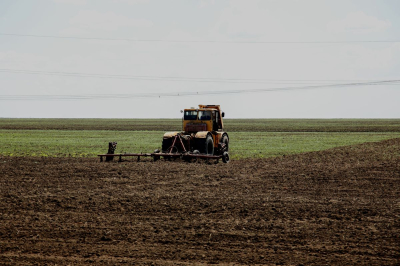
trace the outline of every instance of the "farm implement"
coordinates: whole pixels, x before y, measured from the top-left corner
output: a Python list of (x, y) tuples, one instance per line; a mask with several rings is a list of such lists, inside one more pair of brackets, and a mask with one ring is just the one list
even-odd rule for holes
[(168, 160), (179, 158), (189, 162), (193, 160), (202, 159), (208, 160), (215, 159), (217, 164), (220, 158), (225, 163), (229, 163), (229, 136), (223, 129), (223, 122), (224, 112), (221, 112), (219, 105), (199, 105), (199, 108), (184, 109), (183, 124), (183, 132), (166, 132), (163, 137), (161, 150), (156, 150), (152, 153), (134, 153), (114, 154), (117, 142), (110, 142), (108, 153), (98, 155), (103, 162), (103, 156), (106, 161), (111, 161), (117, 156), (121, 162), (123, 157), (137, 157), (137, 162), (142, 157), (152, 157), (155, 162), (162, 158)]

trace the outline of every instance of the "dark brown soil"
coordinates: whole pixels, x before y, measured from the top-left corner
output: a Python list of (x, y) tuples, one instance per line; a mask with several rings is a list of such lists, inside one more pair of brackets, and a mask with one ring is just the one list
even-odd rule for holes
[(0, 265), (75, 265), (84, 264), (103, 265), (107, 264), (146, 265), (226, 264), (311, 265), (400, 265), (400, 138), (381, 142), (271, 159), (233, 161), (228, 164), (187, 163), (178, 161), (100, 163), (97, 159), (0, 157)]

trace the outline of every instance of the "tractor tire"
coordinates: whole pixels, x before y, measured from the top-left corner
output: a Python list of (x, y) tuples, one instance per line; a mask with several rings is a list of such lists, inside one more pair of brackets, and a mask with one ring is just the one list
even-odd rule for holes
[(197, 150), (199, 150), (201, 154), (213, 155), (214, 153), (214, 146), (213, 139), (209, 134), (206, 138), (202, 139), (197, 139), (196, 144), (197, 142)]
[(229, 163), (230, 160), (228, 152), (223, 152), (222, 157), (222, 159), (223, 163)]
[(169, 147), (170, 149), (173, 143), (173, 138), (169, 138), (167, 139), (163, 139), (162, 144), (162, 153), (168, 153), (169, 151)]
[(223, 135), (221, 139), (220, 143), (225, 144), (226, 148), (223, 150), (227, 152), (229, 151), (229, 139), (227, 135)]

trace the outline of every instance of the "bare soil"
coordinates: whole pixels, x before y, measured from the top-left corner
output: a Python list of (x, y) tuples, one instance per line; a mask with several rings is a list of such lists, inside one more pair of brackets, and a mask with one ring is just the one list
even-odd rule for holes
[(0, 157), (0, 265), (6, 265), (110, 265), (120, 264), (133, 265), (206, 265), (211, 264), (234, 265), (400, 265), (400, 139), (384, 141), (278, 158), (233, 161), (228, 164), (187, 163), (179, 161), (100, 163), (98, 159)]

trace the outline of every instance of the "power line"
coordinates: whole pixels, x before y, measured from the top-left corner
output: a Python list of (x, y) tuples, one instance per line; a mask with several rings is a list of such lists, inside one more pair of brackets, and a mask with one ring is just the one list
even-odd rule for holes
[(381, 80), (379, 81), (347, 83), (343, 83), (324, 85), (301, 86), (297, 87), (280, 87), (274, 88), (252, 89), (222, 90), (218, 91), (182, 92), (175, 92), (159, 93), (160, 92), (151, 93), (118, 94), (98, 94), (76, 95), (0, 95), (0, 100), (38, 100), (42, 101), (49, 100), (83, 100), (106, 99), (121, 99), (144, 98), (154, 98), (169, 97), (190, 96), (217, 95), (233, 94), (254, 93), (284, 91), (304, 90), (313, 89), (336, 88), (364, 86), (379, 85), (400, 84), (400, 80)]
[(31, 70), (17, 69), (0, 69), (0, 72), (7, 73), (21, 74), (36, 75), (40, 75), (61, 76), (68, 77), (91, 78), (114, 79), (144, 80), (157, 81), (180, 81), (201, 82), (224, 83), (245, 83), (278, 84), (308, 84), (312, 83), (353, 82), (372, 82), (377, 80), (351, 80), (345, 79), (341, 80), (337, 79), (306, 79), (302, 80), (296, 79), (265, 79), (243, 78), (216, 78), (194, 77), (170, 76), (140, 76), (128, 75), (106, 74), (75, 72), (44, 71)]
[(115, 41), (138, 42), (171, 43), (207, 43), (240, 44), (341, 44), (374, 43), (400, 43), (400, 40), (372, 40), (350, 41), (224, 41), (202, 40), (176, 40), (154, 39), (143, 39), (121, 38), (90, 37), (65, 36), (49, 35), (42, 35), (24, 34), (4, 33), (0, 33), (0, 36), (20, 37), (43, 38), (64, 39), (87, 40)]

